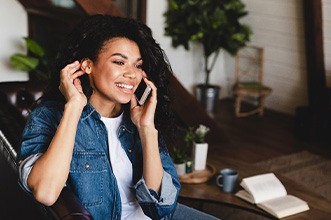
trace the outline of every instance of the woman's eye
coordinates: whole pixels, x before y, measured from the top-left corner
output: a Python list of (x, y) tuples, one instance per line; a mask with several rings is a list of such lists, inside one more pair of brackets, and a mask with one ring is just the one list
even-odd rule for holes
[(142, 69), (142, 64), (139, 64), (135, 66), (137, 67), (135, 68)]
[(114, 61), (112, 62), (118, 65), (124, 65), (124, 62), (120, 61)]

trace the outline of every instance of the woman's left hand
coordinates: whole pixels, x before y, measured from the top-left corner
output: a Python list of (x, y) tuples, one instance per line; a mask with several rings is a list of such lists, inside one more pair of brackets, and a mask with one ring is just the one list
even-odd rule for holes
[(150, 86), (152, 90), (151, 95), (144, 105), (140, 106), (139, 106), (135, 95), (134, 94), (131, 98), (131, 108), (130, 106), (131, 112), (131, 118), (134, 124), (137, 126), (138, 130), (141, 128), (148, 127), (155, 127), (154, 122), (154, 118), (157, 102), (157, 89), (152, 81), (148, 80), (147, 78), (143, 78), (146, 84)]
[(155, 126), (154, 122), (155, 114), (157, 103), (157, 89), (152, 81), (147, 80), (147, 78), (143, 78), (146, 84), (151, 87), (152, 91), (151, 95), (144, 105), (140, 106), (138, 105), (135, 94), (131, 97), (131, 118), (133, 122), (136, 126), (138, 130), (141, 142), (143, 158), (143, 176), (145, 180), (146, 185), (148, 189), (153, 189), (155, 192), (160, 193), (162, 179), (164, 172), (159, 151), (158, 136), (158, 132)]

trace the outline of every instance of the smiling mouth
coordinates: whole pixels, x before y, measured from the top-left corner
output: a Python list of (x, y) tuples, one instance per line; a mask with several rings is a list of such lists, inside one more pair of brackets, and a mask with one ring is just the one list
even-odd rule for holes
[(133, 85), (121, 84), (123, 83), (119, 83), (115, 84), (115, 85), (120, 88), (128, 89), (132, 90), (134, 86)]

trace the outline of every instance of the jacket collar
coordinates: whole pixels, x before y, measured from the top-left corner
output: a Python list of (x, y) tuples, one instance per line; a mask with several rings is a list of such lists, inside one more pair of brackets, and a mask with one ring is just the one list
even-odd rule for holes
[(81, 119), (84, 120), (85, 120), (91, 116), (96, 119), (100, 119), (101, 117), (101, 116), (89, 102), (88, 102), (86, 106), (85, 106), (81, 115)]
[[(129, 109), (128, 111), (127, 108), (123, 108), (123, 120), (119, 128), (119, 131), (124, 130), (125, 130), (131, 133), (134, 133), (135, 128), (136, 130), (135, 126), (131, 120)], [(100, 120), (101, 118), (101, 114), (97, 112), (95, 108), (88, 102), (86, 106), (85, 106), (81, 115), (81, 119), (84, 120), (85, 120), (90, 117), (92, 117), (95, 119)]]

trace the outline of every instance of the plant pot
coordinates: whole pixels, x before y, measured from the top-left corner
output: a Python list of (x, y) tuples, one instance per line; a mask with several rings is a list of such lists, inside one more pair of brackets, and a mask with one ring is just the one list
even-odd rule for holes
[(184, 162), (179, 164), (177, 163), (174, 164), (174, 165), (177, 172), (178, 177), (179, 176), (183, 176), (182, 175), (186, 174), (186, 163)]
[(193, 166), (194, 170), (204, 170), (206, 167), (207, 158), (208, 150), (208, 143), (193, 143), (193, 150), (192, 154), (193, 162), (194, 165)]
[(196, 87), (196, 95), (197, 99), (204, 108), (208, 113), (214, 113), (216, 109), (217, 102), (219, 98), (220, 88), (221, 90), (220, 86), (213, 85), (199, 84)]

